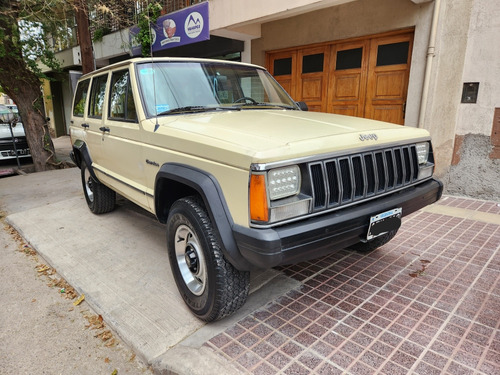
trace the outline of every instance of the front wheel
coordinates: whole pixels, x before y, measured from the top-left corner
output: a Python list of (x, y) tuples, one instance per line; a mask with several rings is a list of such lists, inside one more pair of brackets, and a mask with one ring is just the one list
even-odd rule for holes
[(101, 214), (109, 212), (114, 209), (116, 198), (116, 193), (109, 188), (93, 178), (89, 171), (88, 167), (84, 161), (81, 162), (81, 176), (84, 194), (89, 208), (94, 214)]
[(233, 313), (245, 303), (249, 289), (249, 272), (239, 271), (232, 266), (225, 258), (211, 222), (202, 201), (195, 197), (186, 197), (175, 202), (170, 210), (167, 225), (167, 245), (171, 269), (179, 291), (184, 301), (194, 314), (200, 319), (207, 322), (218, 320)]

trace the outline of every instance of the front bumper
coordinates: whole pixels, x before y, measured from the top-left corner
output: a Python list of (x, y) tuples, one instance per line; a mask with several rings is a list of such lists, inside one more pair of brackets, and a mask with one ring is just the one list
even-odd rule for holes
[(234, 226), (233, 233), (242, 257), (256, 268), (268, 268), (280, 265), (296, 263), (325, 255), (333, 251), (345, 248), (354, 244), (366, 237), (370, 217), (397, 207), (402, 207), (403, 216), (409, 215), (417, 210), (435, 202), (441, 197), (443, 189), (442, 183), (434, 178), (421, 184), (378, 199), (323, 215), (275, 228), (267, 229), (258, 229)]

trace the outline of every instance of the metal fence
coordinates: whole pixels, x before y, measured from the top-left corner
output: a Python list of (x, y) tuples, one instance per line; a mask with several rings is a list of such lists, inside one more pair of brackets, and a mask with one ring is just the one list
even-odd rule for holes
[[(105, 35), (131, 26), (137, 24), (139, 16), (146, 8), (150, 1), (141, 0), (137, 1), (131, 0), (113, 0), (107, 1), (105, 6), (101, 5), (89, 10), (90, 30), (92, 41), (99, 41)], [(52, 39), (52, 46), (56, 52), (68, 48), (78, 45), (78, 41), (77, 28), (74, 16), (68, 13), (64, 28), (58, 37)], [(161, 15), (167, 14), (208, 0), (159, 0), (158, 2), (162, 7)]]

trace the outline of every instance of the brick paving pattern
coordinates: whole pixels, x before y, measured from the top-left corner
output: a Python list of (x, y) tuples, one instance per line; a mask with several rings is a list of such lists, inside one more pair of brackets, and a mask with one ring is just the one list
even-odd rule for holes
[[(396, 374), (500, 374), (500, 226), (472, 220), (421, 211), (405, 218), (397, 236), (382, 248), (368, 254), (345, 250), (313, 261), (280, 268), (285, 274), (302, 282), (302, 286), (277, 299), (210, 340), (205, 344), (240, 368), (242, 372), (253, 374), (371, 374), (375, 373)], [(500, 214), (500, 208), (496, 203), (458, 198), (447, 197), (438, 203), (442, 205), (496, 214)]]

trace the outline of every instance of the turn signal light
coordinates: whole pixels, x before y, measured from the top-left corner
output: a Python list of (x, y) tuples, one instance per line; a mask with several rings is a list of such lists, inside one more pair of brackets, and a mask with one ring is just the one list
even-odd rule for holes
[(250, 214), (251, 220), (255, 221), (266, 222), (269, 220), (269, 214), (266, 189), (265, 175), (261, 174), (251, 174), (249, 195), (250, 207)]

